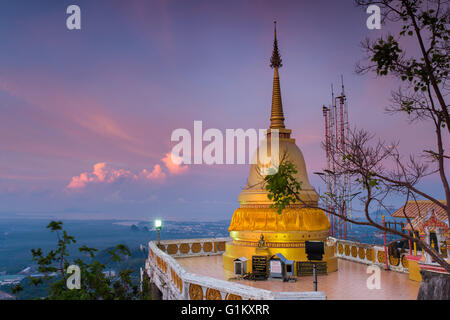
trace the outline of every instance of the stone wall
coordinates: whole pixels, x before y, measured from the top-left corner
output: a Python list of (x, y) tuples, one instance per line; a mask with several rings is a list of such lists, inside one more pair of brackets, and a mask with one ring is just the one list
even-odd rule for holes
[(335, 251), (338, 258), (344, 259), (361, 263), (373, 265), (377, 265), (383, 268), (385, 267), (386, 256), (387, 257), (389, 269), (397, 272), (408, 273), (408, 266), (407, 253), (403, 254), (398, 258), (391, 256), (387, 256), (385, 251), (383, 246), (367, 244), (353, 241), (343, 240), (332, 238), (335, 243)]

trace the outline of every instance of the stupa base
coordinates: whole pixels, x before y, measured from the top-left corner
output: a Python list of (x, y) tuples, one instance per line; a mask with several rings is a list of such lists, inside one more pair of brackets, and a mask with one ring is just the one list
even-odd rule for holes
[[(234, 260), (241, 257), (247, 258), (247, 269), (249, 273), (252, 269), (252, 256), (257, 255), (268, 255), (270, 257), (278, 253), (280, 253), (289, 260), (295, 261), (295, 273), (297, 276), (300, 263), (305, 262), (309, 262), (305, 250), (305, 241), (266, 242), (264, 249), (258, 248), (258, 242), (234, 240), (233, 242), (226, 243), (226, 251), (223, 255), (223, 263), (224, 269), (234, 272)], [(334, 245), (328, 245), (325, 240), (325, 252), (323, 258), (322, 263), (326, 263), (326, 272), (329, 273), (337, 271), (338, 267), (337, 257), (335, 254), (335, 250)], [(266, 237), (266, 233), (264, 233), (264, 237)]]

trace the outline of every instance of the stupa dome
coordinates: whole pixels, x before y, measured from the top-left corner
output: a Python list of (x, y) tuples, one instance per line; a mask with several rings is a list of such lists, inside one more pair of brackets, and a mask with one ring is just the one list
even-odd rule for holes
[[(279, 142), (279, 163), (286, 161), (292, 162), (298, 172), (295, 176), (296, 181), (300, 182), (301, 186), (300, 196), (301, 200), (310, 205), (316, 206), (319, 197), (313, 186), (309, 183), (305, 161), (302, 153), (300, 149), (295, 143), (294, 139), (281, 138)], [(268, 206), (273, 203), (267, 198), (268, 192), (265, 188), (263, 171), (261, 170), (265, 167), (272, 167), (270, 161), (267, 161), (269, 165), (253, 164), (251, 165), (248, 179), (246, 185), (240, 194), (238, 198), (241, 207), (258, 205), (263, 206)], [(268, 145), (267, 158), (271, 155), (270, 139), (267, 144), (267, 139), (261, 142)], [(258, 153), (259, 147), (254, 156), (255, 158)], [(304, 206), (300, 202), (296, 206)]]

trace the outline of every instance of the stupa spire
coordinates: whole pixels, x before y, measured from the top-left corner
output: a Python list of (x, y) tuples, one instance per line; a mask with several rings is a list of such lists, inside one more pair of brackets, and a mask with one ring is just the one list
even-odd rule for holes
[(280, 85), (279, 79), (278, 68), (282, 67), (282, 60), (279, 53), (278, 46), (276, 30), (276, 21), (274, 21), (274, 37), (273, 52), (270, 60), (271, 64), (270, 65), (274, 70), (273, 88), (272, 101), (271, 111), (270, 126), (271, 129), (276, 129), (285, 128), (284, 121), (284, 116), (282, 107), (282, 103)]

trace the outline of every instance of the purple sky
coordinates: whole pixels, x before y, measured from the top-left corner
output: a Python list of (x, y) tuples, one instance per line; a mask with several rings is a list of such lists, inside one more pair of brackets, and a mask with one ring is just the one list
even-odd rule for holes
[[(425, 125), (408, 125), (404, 116), (386, 116), (383, 108), (389, 104), (390, 91), (399, 84), (391, 79), (378, 79), (373, 75), (359, 76), (354, 73), (354, 64), (364, 56), (358, 44), (366, 37), (377, 37), (381, 32), (366, 29), (367, 14), (350, 0), (342, 1), (196, 1), (97, 0), (93, 1), (38, 1), (4, 0), (0, 14), (0, 112), (0, 216), (12, 213), (33, 216), (50, 215), (69, 218), (182, 219), (208, 220), (229, 219), (238, 206), (237, 197), (246, 180), (249, 168), (245, 165), (221, 166), (198, 165), (180, 169), (168, 162), (166, 156), (172, 146), (170, 135), (175, 128), (193, 129), (193, 120), (202, 120), (205, 128), (267, 128), (269, 120), (273, 71), (269, 66), (273, 37), (273, 19), (278, 20), (279, 45), (284, 65), (280, 70), (281, 88), (286, 121), (305, 157), (311, 182), (319, 191), (325, 188), (312, 172), (324, 169), (325, 159), (320, 144), (323, 138), (323, 122), (321, 106), (330, 102), (330, 83), (340, 85), (340, 73), (344, 76), (352, 125), (366, 128), (387, 140), (398, 139), (405, 154), (415, 153), (434, 144), (433, 132)], [(81, 6), (82, 31), (68, 31), (65, 24), (66, 9), (71, 3)], [(427, 191), (443, 199), (437, 178), (431, 178), (422, 186)]]

